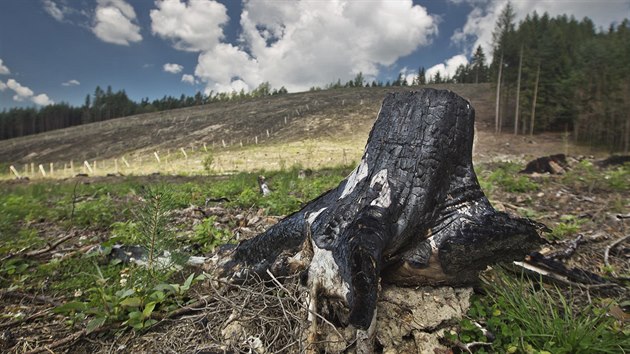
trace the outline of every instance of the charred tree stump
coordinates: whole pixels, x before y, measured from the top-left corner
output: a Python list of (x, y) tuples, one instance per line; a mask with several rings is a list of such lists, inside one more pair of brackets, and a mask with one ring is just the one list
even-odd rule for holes
[(313, 301), (320, 296), (340, 299), (350, 311), (345, 321), (368, 334), (374, 319), (380, 281), (402, 285), (462, 285), (476, 282), (479, 272), (492, 263), (521, 259), (541, 243), (538, 231), (540, 224), (495, 211), (480, 188), (472, 164), (472, 148), (474, 128), (474, 111), (469, 102), (450, 91), (425, 89), (416, 92), (403, 92), (388, 94), (370, 134), (361, 163), (339, 186), (322, 195), (255, 238), (244, 241), (230, 250), (223, 250), (218, 265), (223, 275), (232, 279), (245, 278), (247, 271), (264, 275), (268, 270), (277, 275), (303, 270)]

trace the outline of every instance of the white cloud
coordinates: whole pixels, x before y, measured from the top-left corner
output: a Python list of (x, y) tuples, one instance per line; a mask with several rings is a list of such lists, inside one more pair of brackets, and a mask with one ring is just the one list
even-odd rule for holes
[(8, 67), (3, 64), (3, 60), (1, 58), (0, 61), (0, 74), (6, 75), (10, 74), (10, 71)]
[(196, 84), (196, 80), (194, 76), (189, 74), (184, 74), (181, 79), (181, 81), (192, 85)]
[(179, 64), (171, 63), (167, 63), (163, 65), (163, 69), (164, 71), (169, 73), (176, 74), (180, 73), (183, 69), (183, 66)]
[(22, 101), (27, 98), (29, 98), (33, 96), (33, 91), (27, 87), (23, 86), (19, 83), (13, 79), (9, 79), (7, 82), (7, 86), (15, 92), (17, 94), (12, 98), (16, 101)]
[(46, 94), (41, 94), (31, 97), (31, 101), (38, 105), (43, 106), (54, 104), (55, 103), (51, 100), (49, 98)]
[(62, 86), (76, 86), (80, 85), (80, 82), (77, 80), (72, 79), (72, 80), (67, 81), (62, 83)]
[[(630, 4), (627, 0), (615, 1), (568, 1), (530, 0), (511, 1), (516, 14), (515, 25), (534, 11), (541, 15), (546, 12), (551, 16), (566, 14), (580, 20), (585, 17), (589, 17), (597, 27), (606, 28), (612, 23), (622, 21), (630, 12)], [(489, 1), (471, 0), (457, 0), (461, 2), (466, 1), (474, 7), (469, 14), (463, 27), (455, 31), (450, 41), (461, 44), (468, 54), (472, 53), (477, 46), (481, 45), (489, 60), (492, 60), (492, 32), (499, 16), (508, 1), (504, 0)]]
[(8, 86), (4, 83), (5, 82), (0, 81), (0, 92), (6, 90)]
[(13, 79), (9, 79), (6, 84), (6, 88), (7, 87), (15, 92), (15, 95), (13, 96), (13, 100), (21, 102), (27, 99), (38, 105), (47, 105), (55, 103), (45, 94), (34, 95), (34, 93), (29, 87), (23, 86), (19, 83)]
[(56, 20), (62, 22), (64, 19), (64, 13), (62, 10), (54, 1), (50, 0), (44, 0), (42, 1), (44, 8), (44, 10), (51, 16)]
[(407, 67), (405, 67), (399, 72), (403, 74), (403, 78), (409, 85), (413, 84), (414, 81), (417, 76), (417, 72), (415, 72)]
[(439, 72), (442, 79), (451, 78), (455, 75), (457, 68), (461, 65), (465, 65), (469, 63), (465, 55), (459, 54), (447, 59), (444, 63), (440, 63), (431, 67), (425, 71), (425, 78), (428, 82), (434, 77), (437, 72)]
[(437, 31), (437, 19), (427, 13), (425, 8), (413, 4), (411, 0), (395, 1), (382, 0), (370, 2), (370, 6), (355, 1), (343, 0), (327, 2), (300, 1), (274, 2), (253, 0), (244, 2), (240, 20), (242, 28), (239, 46), (223, 42), (223, 27), (229, 20), (225, 6), (212, 0), (191, 0), (187, 3), (177, 0), (163, 0), (156, 3), (158, 8), (151, 11), (153, 33), (173, 41), (176, 49), (200, 52), (195, 74), (199, 80), (206, 83), (206, 91), (251, 90), (266, 80), (274, 87), (284, 86), (291, 91), (303, 91), (312, 86), (320, 86), (339, 78), (346, 80), (353, 77), (360, 71), (367, 77), (376, 77), (383, 66), (390, 66), (400, 58), (429, 43)]
[(97, 5), (92, 31), (98, 38), (106, 42), (121, 45), (128, 45), (132, 42), (138, 42), (142, 40), (140, 33), (140, 28), (136, 23), (136, 15), (133, 7), (123, 0), (97, 0), (98, 6)]
[(225, 6), (211, 0), (191, 0), (187, 3), (179, 0), (157, 0), (156, 4), (157, 8), (150, 11), (150, 15), (152, 22), (152, 32), (162, 38), (172, 40), (175, 47), (180, 50), (193, 51), (209, 50), (215, 47), (223, 37), (222, 26), (228, 22), (227, 10)]

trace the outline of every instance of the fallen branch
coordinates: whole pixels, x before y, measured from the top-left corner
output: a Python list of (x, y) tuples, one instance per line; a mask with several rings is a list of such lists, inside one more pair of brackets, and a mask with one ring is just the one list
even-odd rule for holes
[(568, 246), (563, 250), (557, 251), (549, 255), (548, 257), (553, 258), (558, 260), (562, 260), (570, 258), (576, 251), (579, 245), (584, 242), (584, 237), (582, 234), (578, 234), (578, 236), (572, 240), (568, 242)]
[(77, 340), (83, 336), (87, 334), (87, 329), (82, 330), (74, 333), (64, 338), (46, 345), (38, 347), (32, 350), (25, 352), (25, 354), (33, 354), (45, 352), (49, 352), (52, 353), (54, 348), (56, 348), (66, 344), (72, 343)]
[(609, 261), (609, 255), (611, 250), (626, 240), (630, 238), (630, 234), (627, 235), (616, 240), (607, 246), (604, 253), (604, 262), (606, 267), (610, 269), (611, 269), (611, 274), (613, 277), (617, 277), (617, 276), (614, 271), (611, 267)]
[[(318, 313), (313, 311), (309, 308), (308, 304), (302, 306), (310, 313), (319, 318), (331, 327), (338, 336), (347, 344), (348, 344), (343, 335), (337, 330), (336, 326), (329, 321)], [(289, 290), (284, 287), (271, 272), (268, 268), (265, 272), (271, 277), (272, 281), (297, 303), (302, 305), (299, 300), (294, 297)]]
[(177, 309), (172, 311), (165, 315), (161, 316), (154, 316), (155, 319), (162, 321), (169, 319), (176, 318), (194, 311), (203, 309), (207, 306), (208, 302), (211, 298), (210, 294), (202, 297), (197, 301), (186, 306)]
[(31, 294), (13, 291), (0, 290), (0, 298), (7, 297), (22, 299), (26, 298), (30, 300), (31, 302), (35, 302), (49, 304), (53, 306), (58, 306), (62, 304), (56, 300), (56, 299), (41, 295), (31, 295)]
[(607, 288), (623, 288), (623, 286), (615, 283), (605, 282), (594, 284), (586, 284), (574, 281), (570, 279), (565, 275), (562, 275), (554, 272), (526, 262), (514, 261), (512, 264), (527, 272), (531, 272), (539, 276), (545, 277), (553, 281), (566, 285), (579, 288), (585, 290), (589, 290)]
[(32, 315), (19, 319), (14, 320), (6, 323), (0, 324), (0, 329), (11, 327), (26, 322), (42, 317), (50, 312), (51, 308), (46, 309), (38, 312)]
[(72, 238), (78, 235), (78, 233), (74, 232), (65, 236), (53, 243), (48, 245), (48, 247), (41, 249), (33, 251), (27, 252), (23, 256), (30, 257), (35, 257), (51, 251), (58, 247), (59, 245)]
[(453, 343), (459, 348), (467, 352), (472, 354), (473, 353), (472, 348), (479, 346), (492, 346), (492, 343), (483, 342), (479, 342), (477, 341), (468, 343), (464, 343), (460, 341), (454, 341)]

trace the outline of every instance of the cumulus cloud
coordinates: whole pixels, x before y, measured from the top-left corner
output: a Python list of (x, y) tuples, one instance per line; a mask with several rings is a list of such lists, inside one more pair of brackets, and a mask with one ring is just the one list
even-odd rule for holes
[(182, 75), (181, 81), (192, 85), (196, 84), (196, 80), (194, 76), (189, 74), (186, 74)]
[(11, 89), (17, 94), (12, 98), (16, 101), (22, 101), (25, 99), (32, 97), (34, 94), (32, 90), (27, 87), (23, 86), (15, 80), (10, 78), (7, 82), (7, 87)]
[(428, 82), (434, 77), (437, 72), (439, 72), (442, 79), (444, 79), (448, 77), (451, 78), (455, 75), (457, 69), (460, 65), (464, 65), (468, 64), (467, 56), (460, 54), (452, 57), (448, 59), (443, 63), (436, 64), (425, 71), (425, 78)]
[(49, 97), (45, 94), (41, 94), (31, 97), (31, 101), (38, 105), (43, 106), (50, 105), (54, 103), (53, 101), (49, 99)]
[[(564, 1), (532, 0), (520, 0), (511, 2), (516, 14), (515, 24), (524, 19), (526, 15), (535, 11), (540, 15), (546, 12), (551, 16), (563, 15), (574, 16), (578, 20), (588, 16), (597, 27), (606, 28), (612, 23), (622, 21), (630, 11), (630, 4), (626, 1), (607, 1), (602, 3), (587, 1), (571, 1), (570, 6)], [(491, 61), (492, 45), (492, 32), (499, 16), (509, 0), (484, 1), (476, 0), (458, 0), (458, 2), (468, 2), (473, 8), (469, 14), (463, 27), (455, 31), (451, 38), (451, 42), (462, 45), (467, 54), (472, 53), (476, 47), (480, 45)]]
[(20, 102), (27, 100), (29, 100), (38, 105), (49, 105), (55, 103), (45, 94), (34, 95), (34, 93), (29, 87), (23, 86), (14, 79), (9, 79), (6, 84), (5, 90), (7, 87), (15, 92), (15, 95), (13, 96), (13, 100)]
[(150, 15), (152, 22), (152, 32), (165, 39), (171, 40), (177, 49), (188, 51), (198, 51), (209, 50), (215, 47), (224, 36), (222, 27), (226, 24), (229, 19), (226, 7), (214, 1), (208, 0), (191, 0), (187, 3), (179, 0), (163, 0), (156, 2), (157, 9), (150, 10)]
[[(343, 0), (332, 2), (294, 1), (289, 2), (245, 1), (240, 19), (242, 30), (238, 46), (223, 42), (223, 28), (229, 20), (225, 6), (212, 0), (192, 0), (187, 3), (180, 0), (164, 0), (156, 2), (157, 8), (151, 11), (153, 33), (163, 38), (171, 40), (177, 49), (200, 52), (195, 72), (196, 77), (206, 84), (206, 90), (227, 91), (244, 89), (249, 91), (267, 80), (274, 87), (284, 86), (292, 91), (303, 91), (313, 86), (325, 84), (338, 78), (347, 79), (361, 72), (367, 77), (376, 77), (383, 66), (391, 66), (400, 58), (429, 43), (437, 31), (437, 19), (427, 13), (425, 8), (413, 4), (411, 0), (395, 1), (384, 0), (371, 2), (369, 7), (357, 1)], [(196, 16), (203, 9), (207, 15)]]
[(171, 63), (167, 63), (163, 65), (163, 69), (164, 71), (169, 73), (176, 74), (180, 73), (183, 69), (183, 66), (179, 64)]
[(62, 83), (62, 86), (67, 86), (65, 87), (72, 86), (76, 86), (80, 85), (80, 82), (77, 80), (72, 79), (72, 80), (67, 81)]
[(1, 58), (0, 61), (0, 74), (6, 75), (10, 74), (10, 71), (8, 67), (3, 64), (3, 60)]
[(0, 91), (2, 91), (6, 90), (7, 86), (4, 82), (0, 81)]
[(132, 42), (138, 42), (142, 40), (140, 33), (140, 28), (136, 23), (136, 15), (133, 7), (123, 0), (97, 0), (97, 4), (92, 31), (97, 37), (103, 41), (110, 43), (127, 46)]

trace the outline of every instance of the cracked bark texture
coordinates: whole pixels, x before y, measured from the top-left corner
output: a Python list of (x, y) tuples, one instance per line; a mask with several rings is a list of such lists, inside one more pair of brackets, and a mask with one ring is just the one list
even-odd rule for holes
[(237, 280), (251, 271), (264, 275), (268, 269), (275, 274), (290, 273), (304, 267), (309, 287), (316, 290), (313, 294), (340, 298), (349, 308), (348, 323), (360, 329), (368, 329), (375, 313), (380, 281), (401, 285), (464, 285), (476, 281), (479, 272), (490, 264), (520, 259), (542, 243), (538, 231), (540, 224), (495, 211), (480, 188), (472, 164), (472, 149), (474, 129), (474, 110), (466, 100), (450, 91), (430, 89), (389, 94), (385, 99), (370, 135), (360, 164), (339, 186), (322, 195), (257, 237), (245, 241), (223, 254), (220, 263), (223, 274)]

